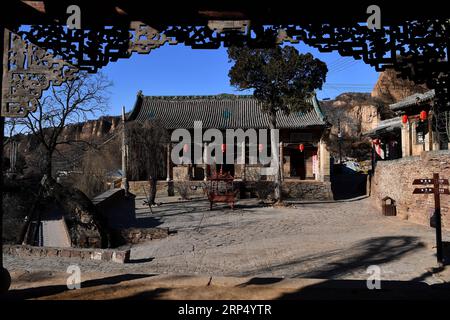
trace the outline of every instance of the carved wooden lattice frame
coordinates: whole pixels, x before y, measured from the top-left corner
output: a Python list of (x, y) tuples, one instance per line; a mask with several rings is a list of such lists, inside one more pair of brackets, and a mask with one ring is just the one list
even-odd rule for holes
[[(233, 45), (260, 48), (269, 47), (284, 41), (297, 42), (302, 41), (324, 52), (338, 51), (342, 56), (351, 56), (356, 59), (362, 59), (379, 71), (391, 68), (395, 69), (401, 77), (420, 83), (425, 83), (436, 90), (438, 105), (445, 109), (449, 108), (449, 80), (450, 68), (447, 56), (450, 36), (450, 21), (444, 19), (409, 21), (393, 26), (386, 26), (378, 30), (370, 30), (366, 26), (357, 24), (347, 26), (327, 24), (287, 25), (275, 25), (269, 26), (247, 25), (243, 28), (214, 29), (209, 25), (169, 26), (163, 27), (161, 31), (139, 22), (134, 22), (126, 26), (105, 27), (92, 30), (69, 30), (62, 26), (33, 26), (28, 30), (20, 33), (23, 37), (36, 45), (50, 50), (61, 59), (82, 70), (94, 73), (100, 68), (120, 58), (127, 58), (134, 52), (145, 54), (167, 43), (172, 44), (182, 43), (195, 49), (215, 49), (223, 45), (227, 47)], [(27, 109), (32, 110), (32, 101), (39, 95), (26, 92), (21, 101), (25, 106), (29, 98)], [(7, 113), (2, 105), (3, 115), (14, 115), (14, 111)], [(241, 25), (237, 23), (228, 25)]]
[(66, 81), (75, 79), (77, 75), (77, 69), (61, 59), (55, 59), (53, 55), (41, 48), (22, 39), (21, 36), (8, 30), (5, 30), (4, 41), (3, 64), (4, 68), (2, 78), (3, 87), (2, 90), (2, 116), (13, 117), (25, 117), (28, 113), (36, 110), (38, 102), (42, 95), (43, 91), (49, 88), (50, 84), (59, 85)]

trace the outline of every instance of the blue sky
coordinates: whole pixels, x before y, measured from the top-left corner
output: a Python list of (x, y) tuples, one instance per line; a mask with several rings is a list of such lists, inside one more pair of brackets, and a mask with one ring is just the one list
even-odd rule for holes
[[(170, 44), (154, 50), (149, 55), (141, 55), (135, 54), (129, 59), (122, 59), (103, 68), (102, 72), (114, 83), (111, 89), (110, 109), (107, 113), (111, 115), (120, 115), (121, 105), (125, 106), (127, 111), (132, 109), (138, 90), (142, 90), (145, 95), (206, 95), (224, 93), (232, 93), (239, 94), (246, 93), (237, 90), (229, 84), (228, 73), (231, 65), (228, 61), (225, 47), (217, 50), (195, 50), (183, 45), (170, 46)], [(321, 53), (317, 50), (303, 44), (294, 44), (296, 48), (302, 53), (310, 52), (316, 57), (327, 63), (329, 70), (324, 88), (318, 94), (319, 99), (328, 98), (333, 98), (343, 92), (370, 92), (378, 77), (378, 73), (371, 67), (350, 57), (342, 57), (337, 53)]]

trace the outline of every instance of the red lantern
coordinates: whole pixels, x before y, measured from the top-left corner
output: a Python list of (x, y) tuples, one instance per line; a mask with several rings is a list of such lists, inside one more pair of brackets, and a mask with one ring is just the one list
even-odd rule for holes
[(423, 121), (427, 119), (427, 113), (424, 109), (422, 112), (421, 110), (419, 117), (421, 121)]
[(304, 150), (304, 144), (300, 144), (298, 147), (298, 148), (300, 151), (301, 152), (305, 151)]
[(259, 144), (258, 148), (259, 146), (259, 152), (262, 152), (264, 148), (264, 145), (263, 144)]
[(221, 147), (222, 153), (225, 153), (226, 149), (226, 144), (222, 144)]
[(408, 116), (407, 115), (403, 115), (402, 118), (402, 123), (405, 124), (408, 122)]

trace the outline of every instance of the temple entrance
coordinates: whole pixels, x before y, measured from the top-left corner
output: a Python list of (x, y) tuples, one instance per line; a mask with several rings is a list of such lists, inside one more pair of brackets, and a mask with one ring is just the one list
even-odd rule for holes
[(306, 177), (305, 155), (305, 153), (295, 149), (293, 149), (291, 154), (291, 158), (290, 167), (291, 177), (295, 177), (304, 180)]
[(234, 176), (235, 175), (234, 164), (228, 164), (224, 163), (226, 164), (216, 164), (216, 171), (219, 172), (222, 170), (222, 173), (228, 173), (232, 176)]

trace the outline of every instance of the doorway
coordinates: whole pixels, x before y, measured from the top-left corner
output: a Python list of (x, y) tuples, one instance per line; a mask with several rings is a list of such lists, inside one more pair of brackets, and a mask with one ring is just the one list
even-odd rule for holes
[(299, 178), (303, 180), (306, 178), (305, 157), (305, 153), (298, 150), (291, 150), (291, 156), (290, 167), (291, 177), (295, 177)]

